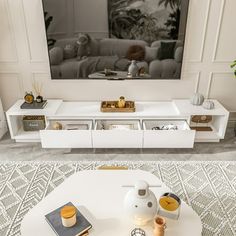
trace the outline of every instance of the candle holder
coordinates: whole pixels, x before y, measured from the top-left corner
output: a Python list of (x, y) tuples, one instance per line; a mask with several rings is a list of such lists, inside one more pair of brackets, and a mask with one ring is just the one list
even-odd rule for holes
[(67, 228), (69, 228), (75, 225), (76, 223), (76, 208), (73, 206), (64, 206), (61, 210), (60, 214), (61, 214), (62, 225)]

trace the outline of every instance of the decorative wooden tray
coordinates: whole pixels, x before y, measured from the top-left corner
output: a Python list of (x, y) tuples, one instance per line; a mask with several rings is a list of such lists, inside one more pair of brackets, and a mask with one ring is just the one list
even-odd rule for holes
[(212, 121), (213, 117), (209, 115), (194, 115), (193, 117), (192, 115), (191, 121), (195, 123), (210, 123)]
[(125, 106), (124, 108), (119, 108), (118, 105), (118, 101), (102, 101), (101, 104), (101, 112), (135, 112), (135, 102), (133, 101), (126, 101)]
[(191, 130), (201, 131), (205, 132), (203, 131), (213, 131), (211, 127), (203, 127), (197, 126), (199, 127), (191, 127)]

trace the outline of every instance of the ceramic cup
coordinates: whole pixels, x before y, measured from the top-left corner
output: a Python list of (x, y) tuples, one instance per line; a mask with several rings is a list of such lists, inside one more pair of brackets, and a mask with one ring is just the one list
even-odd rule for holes
[(154, 230), (153, 234), (154, 232), (153, 236), (164, 236), (166, 226), (166, 222), (165, 218), (158, 216), (154, 218)]

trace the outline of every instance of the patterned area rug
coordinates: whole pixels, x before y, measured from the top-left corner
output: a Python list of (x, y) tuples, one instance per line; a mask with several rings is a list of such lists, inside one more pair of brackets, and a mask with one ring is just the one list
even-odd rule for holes
[(20, 235), (20, 225), (23, 218), (26, 213), (56, 187), (64, 181), (68, 177), (76, 172), (86, 170), (92, 170), (102, 165), (124, 165), (129, 167), (129, 169), (139, 169), (148, 171), (154, 174), (193, 208), (201, 218), (203, 226), (203, 235), (210, 236), (214, 235), (231, 236), (236, 236), (236, 162), (37, 162), (0, 162), (0, 236), (16, 236)]

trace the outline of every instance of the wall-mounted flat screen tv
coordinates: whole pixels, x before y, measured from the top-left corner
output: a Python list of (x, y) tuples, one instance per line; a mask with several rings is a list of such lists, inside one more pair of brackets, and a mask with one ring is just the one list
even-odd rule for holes
[(49, 59), (52, 79), (62, 80), (97, 79), (130, 79), (177, 80), (181, 78), (181, 73), (185, 39), (189, 0), (42, 0), (43, 4)]

